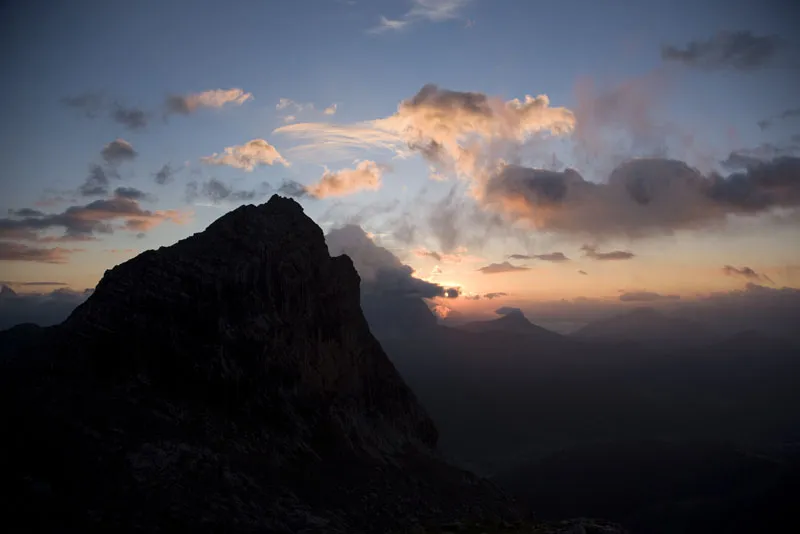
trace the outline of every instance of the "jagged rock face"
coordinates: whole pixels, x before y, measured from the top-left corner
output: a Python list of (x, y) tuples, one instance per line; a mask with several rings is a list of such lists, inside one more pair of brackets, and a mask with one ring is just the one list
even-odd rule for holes
[(31, 330), (32, 341), (22, 342), (23, 332), (0, 336), (0, 348), (15, 347), (11, 357), (0, 358), (0, 423), (8, 439), (0, 441), (0, 462), (14, 513), (28, 514), (28, 530), (112, 528), (116, 531), (341, 532), (381, 532), (419, 522), (512, 517), (517, 512), (508, 499), (491, 486), (436, 459), (436, 429), (371, 334), (359, 306), (359, 279), (348, 257), (329, 257), (322, 232), (294, 201), (275, 197), (262, 206), (243, 206), (217, 220), (204, 231), (167, 248), (147, 252), (107, 272), (91, 297), (59, 327)]
[[(207, 230), (169, 247), (143, 254), (107, 272), (92, 297), (72, 314), (65, 324), (71, 335), (90, 339), (103, 367), (115, 371), (120, 360), (157, 383), (192, 394), (223, 399), (226, 407), (256, 412), (283, 403), (327, 408), (342, 441), (356, 447), (399, 447), (416, 442), (435, 447), (436, 430), (371, 334), (359, 306), (359, 278), (348, 256), (329, 257), (322, 232), (302, 211), (296, 201), (274, 197), (264, 206), (242, 206), (210, 225)], [(310, 430), (300, 425), (293, 430), (302, 433)]]

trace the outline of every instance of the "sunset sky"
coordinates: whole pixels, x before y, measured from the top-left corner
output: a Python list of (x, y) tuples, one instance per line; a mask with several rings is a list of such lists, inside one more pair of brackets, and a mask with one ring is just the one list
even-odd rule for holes
[(0, 279), (19, 292), (48, 289), (23, 282), (58, 282), (77, 290), (95, 286), (105, 270), (142, 252), (191, 235), (239, 204), (264, 202), (274, 192), (293, 195), (324, 230), (355, 223), (428, 281), (461, 288), (462, 297), (445, 302), (453, 309), (494, 310), (498, 305), (590, 298), (636, 303), (691, 299), (711, 292), (734, 291), (752, 283), (776, 288), (800, 286), (800, 45), (795, 27), (800, 13), (789, 2), (697, 1), (325, 0), (211, 2), (204, 0), (27, 2), (4, 2), (0, 8), (3, 82), (0, 86), (0, 210)]

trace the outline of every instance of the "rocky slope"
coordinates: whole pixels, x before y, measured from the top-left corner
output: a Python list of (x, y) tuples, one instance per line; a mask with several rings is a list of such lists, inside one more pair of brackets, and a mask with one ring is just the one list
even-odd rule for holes
[(22, 531), (112, 530), (116, 532), (384, 532), (455, 521), (514, 521), (521, 511), (495, 487), (439, 460), (435, 452), (437, 431), (370, 332), (359, 305), (359, 278), (348, 256), (330, 257), (321, 231), (294, 201), (275, 196), (263, 206), (242, 206), (211, 224), (206, 230), (169, 247), (145, 253), (107, 272), (91, 297), (57, 327), (16, 329), (0, 335), (0, 412), (3, 435), (0, 450), (6, 499), (5, 526), (19, 524)]

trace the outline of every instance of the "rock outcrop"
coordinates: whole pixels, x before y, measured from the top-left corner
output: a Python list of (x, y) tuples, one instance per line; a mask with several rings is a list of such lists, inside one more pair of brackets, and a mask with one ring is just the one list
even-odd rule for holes
[(276, 196), (263, 206), (241, 206), (210, 225), (207, 229), (172, 246), (149, 251), (106, 272), (93, 295), (61, 325), (0, 336), (3, 439), (0, 451), (8, 512), (5, 525), (19, 523), (24, 531), (269, 532), (386, 532), (459, 520), (499, 521), (516, 519), (518, 508), (494, 486), (441, 461), (435, 453), (436, 429), (370, 332), (359, 305), (359, 278), (348, 256), (330, 257), (321, 231), (296, 202)]

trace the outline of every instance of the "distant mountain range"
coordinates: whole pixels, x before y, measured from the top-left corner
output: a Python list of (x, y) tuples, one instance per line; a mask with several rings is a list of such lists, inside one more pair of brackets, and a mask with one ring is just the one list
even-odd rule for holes
[(696, 345), (711, 342), (716, 338), (701, 324), (687, 319), (669, 316), (652, 308), (642, 307), (629, 312), (590, 323), (571, 334), (572, 337), (588, 340), (611, 342), (624, 342), (629, 341), (643, 343), (653, 346), (676, 345)]

